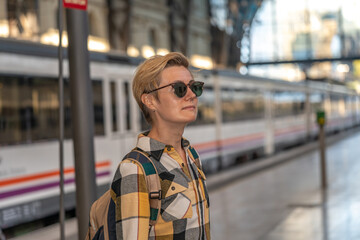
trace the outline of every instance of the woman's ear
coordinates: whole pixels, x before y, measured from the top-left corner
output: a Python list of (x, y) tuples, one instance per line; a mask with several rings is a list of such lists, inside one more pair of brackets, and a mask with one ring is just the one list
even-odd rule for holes
[(153, 95), (144, 93), (144, 94), (141, 95), (141, 99), (142, 103), (150, 110), (153, 111), (157, 110), (156, 109), (154, 105), (154, 102), (155, 100)]

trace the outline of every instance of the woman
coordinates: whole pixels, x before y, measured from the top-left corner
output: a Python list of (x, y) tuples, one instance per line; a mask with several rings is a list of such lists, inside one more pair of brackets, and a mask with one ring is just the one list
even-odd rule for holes
[(149, 218), (150, 214), (149, 199), (144, 172), (138, 162), (126, 159), (121, 162), (114, 180), (118, 183), (117, 188), (119, 195), (116, 199), (116, 231), (117, 239), (188, 239), (210, 239), (209, 204), (204, 174), (201, 169), (201, 162), (196, 152), (187, 140), (182, 137), (185, 126), (196, 119), (198, 98), (203, 91), (203, 82), (194, 81), (191, 73), (188, 68), (189, 63), (186, 57), (179, 53), (170, 53), (164, 56), (155, 56), (147, 60), (137, 68), (133, 82), (133, 94), (151, 128), (148, 132), (139, 135), (136, 147), (149, 154), (152, 161), (159, 175), (161, 187), (161, 209), (156, 224), (149, 229)]

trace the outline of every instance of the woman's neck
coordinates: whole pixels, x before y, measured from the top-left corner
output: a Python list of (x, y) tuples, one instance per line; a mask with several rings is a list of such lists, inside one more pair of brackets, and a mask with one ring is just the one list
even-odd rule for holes
[(148, 135), (148, 137), (152, 138), (160, 142), (173, 146), (175, 149), (180, 150), (182, 146), (181, 145), (181, 141), (185, 126), (172, 126), (162, 125), (160, 129), (156, 124), (154, 125), (153, 125)]

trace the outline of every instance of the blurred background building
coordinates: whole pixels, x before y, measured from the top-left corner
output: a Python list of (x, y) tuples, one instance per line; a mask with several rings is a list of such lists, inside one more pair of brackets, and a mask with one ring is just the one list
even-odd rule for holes
[(263, 2), (262, 6), (258, 11), (251, 26), (250, 43), (251, 48), (244, 53), (250, 52), (250, 57), (246, 58), (247, 54), (242, 55), (244, 62), (277, 62), (277, 65), (268, 65), (250, 68), (250, 72), (257, 75), (278, 77), (292, 81), (297, 81), (306, 79), (348, 82), (356, 81), (358, 77), (360, 47), (359, 43), (360, 33), (359, 29), (360, 23), (356, 13), (360, 6), (358, 1), (325, 1), (321, 0), (313, 1), (294, 1), (272, 0)]
[[(360, 23), (356, 11), (360, 4), (357, 0), (331, 1), (322, 0), (293, 2), (284, 0), (158, 0), (154, 1), (134, 0), (89, 0), (88, 12), (90, 29), (89, 50), (107, 52), (134, 57), (147, 57), (172, 51), (179, 51), (190, 57), (193, 65), (202, 68), (235, 68), (242, 73), (283, 79), (291, 81), (299, 81), (308, 79), (346, 82), (358, 87), (360, 62), (356, 60), (360, 53)], [(53, 45), (58, 44), (57, 17), (57, 2), (49, 0), (0, 0), (0, 37), (9, 39), (30, 41)], [(67, 44), (65, 30), (64, 45)]]
[[(209, 4), (207, 0), (191, 1), (171, 1), (159, 0), (155, 1), (131, 0), (90, 0), (88, 4), (89, 28), (89, 49), (93, 51), (110, 52), (122, 55), (128, 55), (132, 57), (149, 57), (155, 54), (164, 54), (170, 51), (179, 51), (192, 58), (193, 64), (211, 68), (211, 42), (209, 12)], [(32, 41), (44, 44), (58, 45), (57, 1), (45, 0), (31, 0), (27, 1), (17, 0), (0, 0), (0, 36), (11, 39)], [(65, 30), (64, 45), (68, 44)]]

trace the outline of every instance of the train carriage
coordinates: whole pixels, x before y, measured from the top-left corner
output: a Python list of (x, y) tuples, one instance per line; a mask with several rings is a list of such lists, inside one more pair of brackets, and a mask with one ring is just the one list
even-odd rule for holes
[[(205, 82), (204, 94), (199, 99), (198, 119), (187, 127), (184, 134), (199, 151), (206, 172), (215, 172), (239, 161), (246, 160), (263, 155), (270, 155), (284, 148), (309, 141), (317, 136), (317, 127), (315, 121), (315, 111), (324, 108), (328, 117), (326, 130), (330, 133), (343, 130), (360, 124), (360, 114), (359, 95), (343, 86), (316, 82), (292, 83), (248, 76), (229, 71), (205, 71), (194, 71), (195, 78)], [(22, 44), (17, 51), (15, 47), (0, 53), (0, 228), (7, 228), (58, 213), (59, 182), (58, 104), (58, 64), (55, 48), (31, 44), (26, 47)], [(144, 131), (148, 127), (132, 96), (131, 81), (136, 67), (140, 61), (136, 59), (108, 54), (91, 53), (91, 72), (94, 112), (96, 174), (99, 194), (107, 189), (117, 165), (124, 155), (134, 146), (139, 132)], [(66, 209), (75, 208), (75, 177), (73, 151), (73, 144), (71, 138), (71, 116), (67, 64), (65, 59), (64, 73), (65, 83), (65, 141), (64, 141)]]

